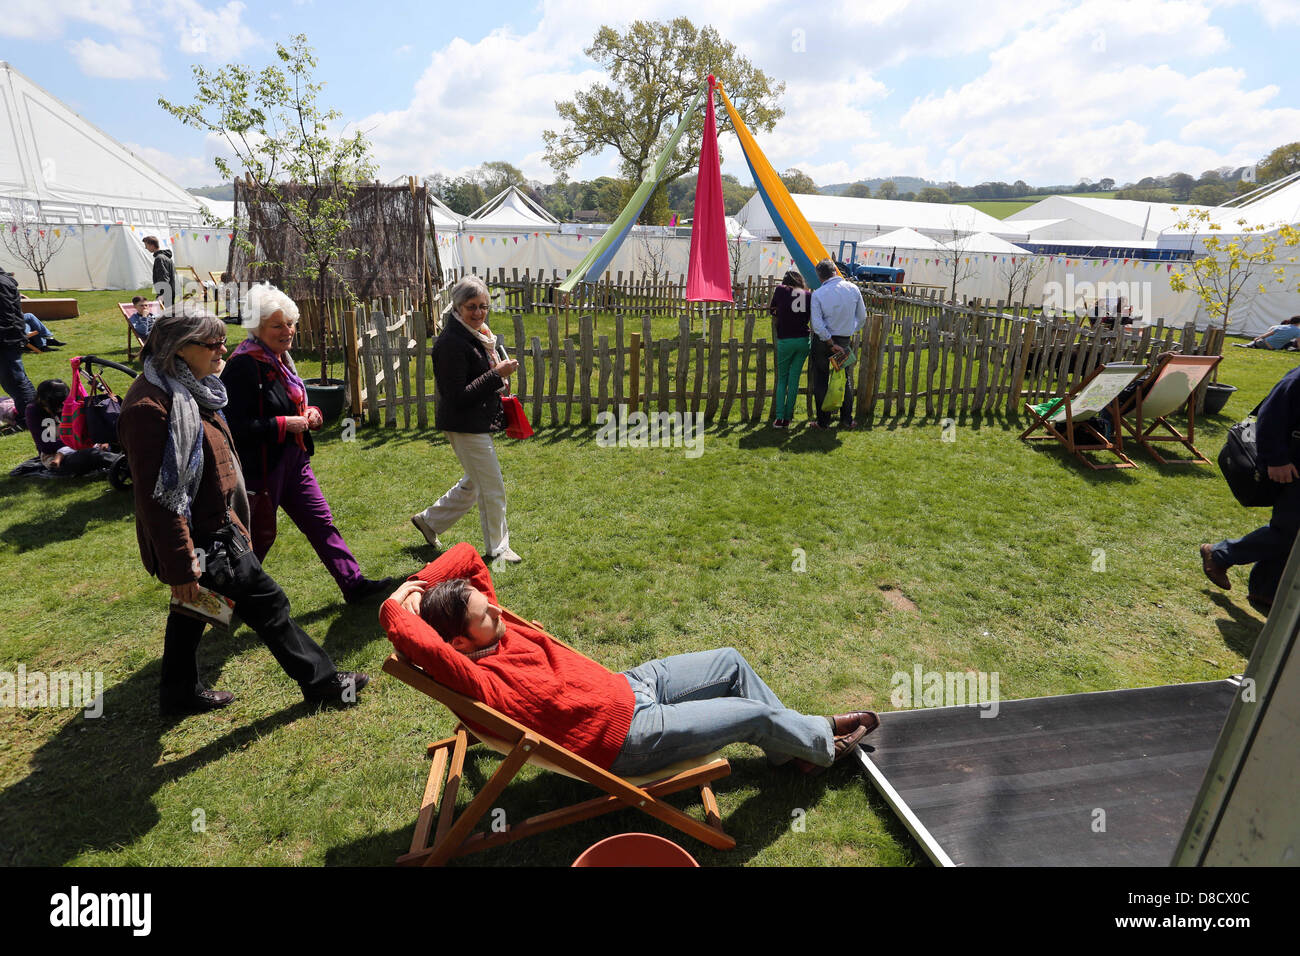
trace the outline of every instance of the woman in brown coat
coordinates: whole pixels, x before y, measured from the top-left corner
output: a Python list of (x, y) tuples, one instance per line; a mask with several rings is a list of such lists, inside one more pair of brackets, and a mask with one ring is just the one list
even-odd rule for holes
[[(233, 600), (235, 613), (257, 633), (289, 676), (297, 680), (308, 702), (352, 703), (369, 678), (364, 673), (338, 673), (327, 654), (291, 619), (288, 598), (263, 569), (248, 544), (249, 511), (245, 487), (230, 432), (221, 412), (227, 401), (219, 376), (225, 350), (225, 324), (188, 301), (167, 310), (155, 324), (142, 355), (144, 370), (127, 392), (119, 423), (119, 437), (128, 458), (134, 486), (138, 543), (145, 568), (170, 587), (173, 601), (195, 602), (201, 586)], [(163, 714), (200, 712), (227, 706), (234, 699), (230, 692), (207, 689), (198, 673), (197, 649), (205, 624), (172, 608), (166, 623), (159, 704)]]

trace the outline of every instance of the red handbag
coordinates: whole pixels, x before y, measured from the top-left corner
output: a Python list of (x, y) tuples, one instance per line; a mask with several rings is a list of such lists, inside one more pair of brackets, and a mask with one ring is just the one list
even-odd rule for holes
[(506, 432), (507, 436), (513, 439), (524, 439), (533, 435), (533, 430), (526, 416), (521, 403), (518, 397), (511, 395), (502, 397), (501, 401), (507, 424)]

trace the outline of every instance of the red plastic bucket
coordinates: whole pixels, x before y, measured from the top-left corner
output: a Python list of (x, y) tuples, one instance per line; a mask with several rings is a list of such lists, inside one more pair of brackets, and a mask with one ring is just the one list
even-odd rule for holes
[(699, 867), (698, 862), (681, 847), (669, 840), (658, 836), (644, 833), (626, 833), (609, 837), (591, 846), (574, 861), (572, 867)]

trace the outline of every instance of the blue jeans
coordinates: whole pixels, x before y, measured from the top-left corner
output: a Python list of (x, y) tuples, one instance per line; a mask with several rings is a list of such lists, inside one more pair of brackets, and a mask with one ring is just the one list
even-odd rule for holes
[(25, 373), (22, 348), (0, 347), (0, 388), (14, 400), (17, 414), (17, 420), (21, 428), (25, 426), (25, 408), (35, 400), (35, 389)]
[(621, 775), (645, 774), (678, 761), (702, 756), (733, 742), (746, 742), (761, 747), (775, 764), (796, 756), (816, 765), (830, 766), (835, 752), (831, 724), (825, 717), (804, 715), (786, 708), (735, 649), (724, 648), (649, 661), (624, 673), (635, 695), (635, 709), (627, 738), (610, 770)]
[(25, 328), (26, 334), (37, 332), (36, 336), (29, 339), (36, 347), (46, 347), (50, 339), (54, 338), (53, 334), (38, 317), (31, 313), (24, 313)]
[(1221, 541), (1213, 546), (1212, 553), (1215, 562), (1225, 567), (1247, 564), (1254, 565), (1250, 574), (1248, 585), (1250, 595), (1273, 600), (1284, 567), (1300, 529), (1300, 482), (1293, 481), (1287, 484), (1282, 495), (1274, 505), (1270, 523), (1238, 539)]

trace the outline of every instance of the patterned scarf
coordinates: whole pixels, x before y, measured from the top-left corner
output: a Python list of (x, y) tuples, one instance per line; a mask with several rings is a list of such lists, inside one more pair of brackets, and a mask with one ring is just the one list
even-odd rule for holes
[(215, 411), (225, 407), (227, 400), (225, 387), (216, 374), (197, 380), (184, 360), (177, 362), (175, 377), (165, 375), (150, 357), (144, 361), (144, 375), (147, 381), (171, 395), (172, 404), (168, 422), (168, 433), (158, 478), (152, 493), (154, 499), (170, 511), (186, 517), (190, 516), (193, 498), (197, 494), (204, 468), (203, 445), (203, 426), (199, 408)]
[[(305, 384), (296, 371), (296, 365), (287, 351), (280, 357), (250, 331), (249, 337), (239, 344), (233, 352), (232, 357), (246, 354), (250, 355), (257, 361), (269, 366), (283, 385), (288, 396), (298, 415), (305, 415), (307, 410)], [(299, 446), (305, 448), (305, 441), (299, 432), (290, 436)]]

